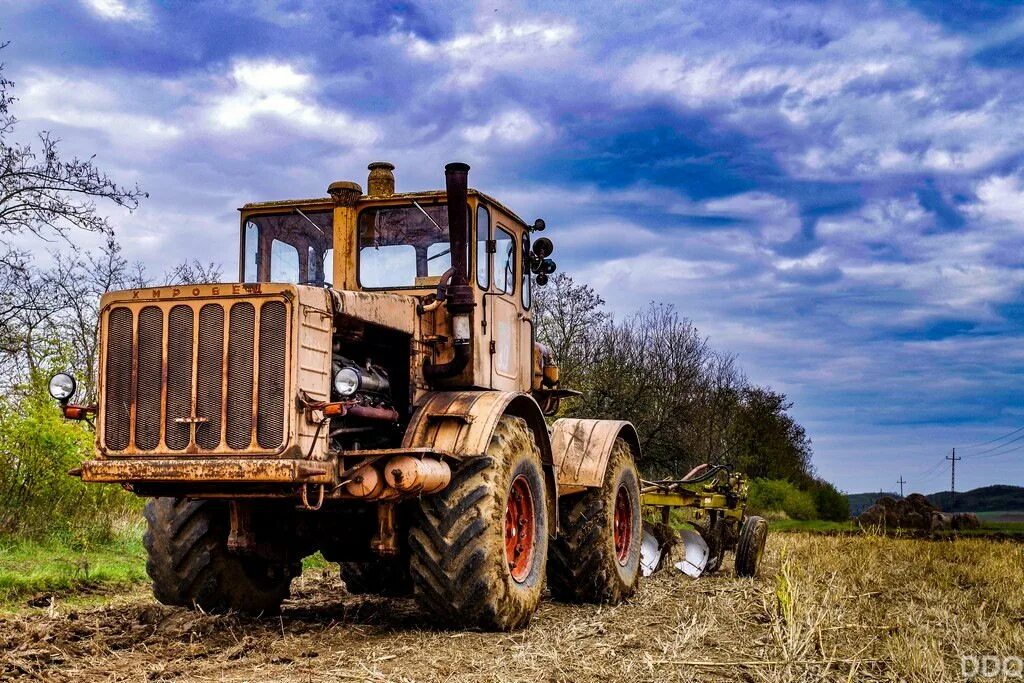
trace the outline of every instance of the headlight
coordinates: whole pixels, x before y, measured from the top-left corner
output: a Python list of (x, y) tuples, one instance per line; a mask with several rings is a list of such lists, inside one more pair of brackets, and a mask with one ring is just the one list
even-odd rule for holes
[(353, 367), (344, 367), (334, 376), (334, 387), (336, 392), (341, 396), (351, 396), (359, 389), (360, 381), (360, 375)]
[(55, 399), (62, 402), (69, 400), (75, 393), (77, 387), (75, 379), (70, 374), (64, 373), (58, 373), (51, 378), (49, 382), (48, 389), (51, 396)]

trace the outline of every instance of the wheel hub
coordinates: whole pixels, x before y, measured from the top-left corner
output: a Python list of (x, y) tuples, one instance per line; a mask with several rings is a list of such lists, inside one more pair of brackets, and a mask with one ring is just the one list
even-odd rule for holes
[(505, 547), (507, 564), (512, 577), (516, 582), (521, 583), (526, 580), (531, 571), (536, 540), (536, 522), (534, 501), (532, 491), (525, 476), (519, 474), (512, 482), (509, 493), (505, 517)]
[(624, 485), (620, 485), (616, 493), (613, 524), (614, 528), (614, 544), (617, 561), (624, 566), (629, 559), (632, 541), (633, 517), (633, 507), (631, 503), (629, 493)]

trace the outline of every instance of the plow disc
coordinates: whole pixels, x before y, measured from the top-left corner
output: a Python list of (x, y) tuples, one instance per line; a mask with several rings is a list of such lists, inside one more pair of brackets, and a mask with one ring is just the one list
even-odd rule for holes
[[(755, 576), (759, 566), (767, 534), (767, 522), (761, 518), (745, 515), (749, 484), (745, 475), (731, 471), (728, 467), (703, 465), (694, 469), (684, 478), (643, 482), (641, 498), (645, 511), (660, 513), (660, 523), (644, 521), (641, 548), (641, 573), (648, 576), (670, 565), (693, 579), (720, 569), (725, 550), (737, 551), (736, 570), (739, 576)], [(682, 553), (673, 553), (673, 548), (680, 544)], [(673, 529), (672, 522), (682, 527), (678, 533)]]

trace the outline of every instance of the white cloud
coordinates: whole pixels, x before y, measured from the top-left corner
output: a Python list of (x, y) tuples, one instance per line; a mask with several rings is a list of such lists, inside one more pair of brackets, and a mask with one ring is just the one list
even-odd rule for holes
[(513, 110), (500, 113), (482, 125), (465, 127), (463, 134), (466, 140), (475, 144), (481, 144), (495, 142), (512, 145), (520, 145), (531, 142), (543, 133), (543, 126), (539, 123), (527, 112), (520, 110)]
[(240, 59), (235, 61), (221, 91), (211, 96), (204, 106), (206, 116), (213, 127), (230, 133), (251, 129), (261, 122), (271, 122), (278, 128), (297, 131), (312, 137), (355, 145), (369, 145), (381, 135), (375, 124), (358, 120), (347, 112), (322, 105), (317, 101), (315, 88), (316, 80), (311, 74), (290, 63), (271, 60), (248, 60)]
[(93, 13), (100, 18), (110, 21), (132, 23), (144, 23), (149, 21), (150, 17), (147, 5), (140, 0), (82, 0), (83, 4)]

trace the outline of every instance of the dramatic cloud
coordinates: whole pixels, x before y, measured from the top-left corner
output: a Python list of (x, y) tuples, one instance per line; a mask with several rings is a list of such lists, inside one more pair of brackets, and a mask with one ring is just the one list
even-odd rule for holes
[[(16, 83), (22, 131), (52, 129), (74, 153), (91, 154), (124, 181), (138, 181), (153, 195), (135, 215), (115, 216), (128, 251), (156, 271), (201, 249), (233, 273), (238, 205), (249, 200), (320, 195), (332, 179), (362, 179), (367, 161), (396, 161), (399, 188), (440, 187), (442, 163), (458, 158), (473, 164), (472, 184), (497, 195), (527, 219), (547, 218), (560, 268), (594, 284), (619, 313), (655, 300), (675, 303), (720, 348), (736, 353), (751, 378), (788, 392), (815, 443), (818, 470), (849, 490), (889, 489), (902, 473), (914, 488), (933, 490), (943, 486), (942, 456), (953, 446), (981, 442), (1024, 424), (1019, 395), (1024, 369), (1024, 117), (1024, 11), (1012, 6), (975, 8), (925, 0), (897, 3), (758, 2), (559, 6), (522, 0), (497, 6), (462, 2), (365, 3), (348, 7), (307, 1), (190, 3), (167, 9), (161, 2), (85, 0), (78, 5), (43, 0), (5, 4), (4, 62)], [(1024, 451), (976, 459), (964, 448), (963, 485), (1024, 481)]]

